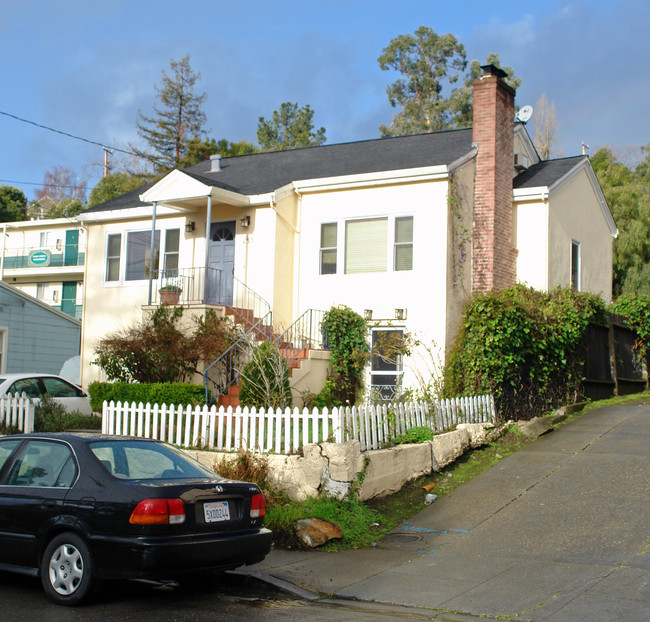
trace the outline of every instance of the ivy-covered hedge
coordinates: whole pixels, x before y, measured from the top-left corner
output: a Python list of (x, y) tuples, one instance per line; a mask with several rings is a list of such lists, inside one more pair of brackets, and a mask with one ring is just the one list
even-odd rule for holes
[(103, 401), (147, 403), (155, 403), (171, 405), (203, 405), (205, 401), (205, 388), (201, 385), (186, 383), (129, 383), (119, 382), (115, 383), (93, 382), (88, 387), (93, 412), (101, 412)]
[(355, 404), (357, 397), (361, 390), (365, 368), (369, 355), (369, 347), (367, 341), (367, 325), (364, 318), (345, 305), (338, 305), (330, 308), (324, 315), (323, 328), (331, 354), (330, 362), (332, 369), (332, 374), (324, 388), (323, 395), (328, 397), (328, 406), (343, 404)]
[(637, 334), (636, 349), (640, 359), (647, 357), (649, 352), (648, 347), (650, 344), (650, 296), (639, 294), (637, 295), (623, 295), (616, 299), (610, 306), (610, 311), (625, 316), (627, 323)]
[(599, 297), (574, 291), (568, 288), (558, 288), (546, 294), (521, 285), (507, 289), (476, 296), (465, 307), (461, 326), (444, 371), (444, 391), (446, 396), (493, 393), (500, 416), (505, 420), (530, 418), (545, 412), (551, 407), (577, 399), (581, 390), (581, 373), (584, 361), (584, 337), (589, 321), (607, 323), (604, 301)]

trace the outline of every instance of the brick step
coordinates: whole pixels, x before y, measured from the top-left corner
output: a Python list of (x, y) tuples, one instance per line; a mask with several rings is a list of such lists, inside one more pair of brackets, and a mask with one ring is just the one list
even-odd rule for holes
[(225, 408), (231, 406), (234, 408), (240, 405), (239, 396), (240, 389), (240, 385), (231, 385), (228, 389), (227, 394), (219, 396), (219, 404)]

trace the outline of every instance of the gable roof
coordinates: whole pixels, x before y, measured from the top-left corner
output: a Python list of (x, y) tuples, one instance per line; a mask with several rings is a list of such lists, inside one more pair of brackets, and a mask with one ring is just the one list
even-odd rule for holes
[(573, 176), (584, 170), (589, 180), (603, 215), (613, 237), (617, 237), (618, 230), (599, 183), (587, 155), (570, 157), (538, 162), (515, 177), (513, 181), (513, 190), (515, 197), (524, 200), (538, 193), (549, 195), (569, 181)]
[[(210, 173), (211, 161), (205, 161), (183, 170), (185, 174), (208, 186), (216, 187), (243, 195), (258, 195), (272, 192), (294, 181), (409, 169), (428, 166), (449, 165), (461, 158), (472, 150), (472, 129), (464, 129), (433, 133), (375, 139), (362, 141), (222, 158), (220, 171)], [(138, 198), (156, 183), (155, 182), (83, 211), (86, 213), (125, 209), (148, 205)]]
[(533, 165), (515, 177), (513, 181), (513, 189), (540, 187), (551, 187), (558, 181), (584, 160), (588, 160), (587, 156), (576, 156), (551, 160), (541, 161)]

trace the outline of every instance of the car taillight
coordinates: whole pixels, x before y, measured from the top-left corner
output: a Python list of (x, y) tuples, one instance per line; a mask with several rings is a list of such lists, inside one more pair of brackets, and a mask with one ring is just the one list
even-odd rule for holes
[(266, 505), (265, 498), (263, 494), (254, 494), (251, 499), (251, 503), (250, 518), (259, 518), (265, 516), (265, 511)]
[(155, 498), (141, 501), (134, 510), (130, 518), (130, 523), (143, 525), (160, 524), (179, 524), (184, 522), (185, 518), (185, 508), (182, 499), (163, 499)]

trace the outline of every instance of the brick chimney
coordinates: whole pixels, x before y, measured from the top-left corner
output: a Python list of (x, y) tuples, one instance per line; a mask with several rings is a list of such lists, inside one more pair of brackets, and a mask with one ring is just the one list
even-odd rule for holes
[(514, 138), (514, 103), (515, 91), (505, 81), (506, 73), (493, 65), (481, 66), (483, 74), (473, 83), (473, 141), (478, 147), (476, 165), (473, 228), (472, 288), (483, 292), (510, 287), (516, 283), (516, 253), (514, 244), (512, 194)]

